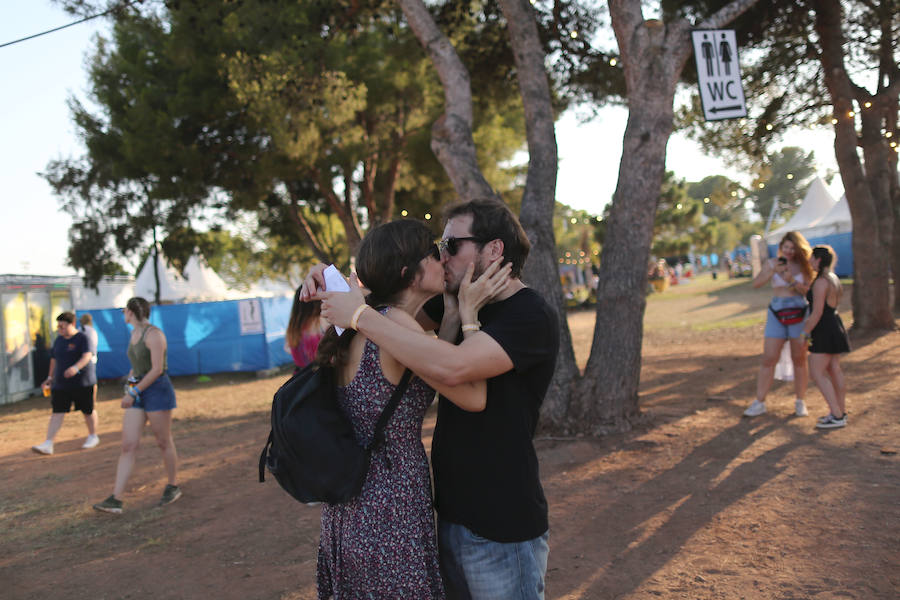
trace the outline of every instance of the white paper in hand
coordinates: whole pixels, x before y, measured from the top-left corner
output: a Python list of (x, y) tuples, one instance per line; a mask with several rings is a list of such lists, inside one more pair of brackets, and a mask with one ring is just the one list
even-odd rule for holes
[[(325, 290), (330, 292), (334, 291), (339, 292), (346, 292), (350, 290), (350, 288), (346, 281), (333, 264), (330, 265), (324, 270), (323, 275), (325, 282)], [(335, 329), (338, 335), (341, 335), (344, 329), (335, 325)]]

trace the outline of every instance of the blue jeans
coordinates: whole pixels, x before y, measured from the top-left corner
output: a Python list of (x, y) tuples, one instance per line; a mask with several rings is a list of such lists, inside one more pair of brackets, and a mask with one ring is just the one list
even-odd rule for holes
[(544, 580), (549, 552), (548, 533), (528, 541), (515, 543), (494, 542), (479, 536), (464, 526), (439, 519), (439, 552), (441, 573), (449, 600), (544, 600)]

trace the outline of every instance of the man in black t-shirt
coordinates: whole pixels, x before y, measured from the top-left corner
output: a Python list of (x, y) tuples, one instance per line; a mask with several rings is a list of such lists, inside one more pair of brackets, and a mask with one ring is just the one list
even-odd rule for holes
[(93, 388), (96, 383), (96, 374), (90, 363), (92, 355), (87, 337), (76, 328), (76, 318), (74, 313), (66, 311), (57, 316), (57, 329), (58, 335), (52, 346), (49, 375), (42, 385), (46, 395), (51, 394), (52, 413), (48, 427), (46, 440), (41, 444), (31, 447), (35, 452), (48, 455), (53, 454), (54, 439), (72, 405), (83, 413), (89, 435), (81, 448), (92, 448), (98, 445), (99, 439), (96, 433), (98, 420), (97, 414), (94, 409)]
[[(558, 324), (555, 311), (518, 278), (531, 245), (515, 216), (502, 201), (492, 199), (467, 202), (450, 208), (440, 246), (447, 292), (427, 303), (417, 320), (427, 329), (440, 325), (440, 340), (399, 327), (373, 310), (365, 310), (360, 292), (316, 294), (333, 324), (345, 327), (352, 326), (421, 376), (450, 385), (487, 379), (487, 400), (483, 411), (469, 413), (441, 397), (432, 447), (436, 508), (438, 513), (441, 571), (449, 598), (543, 598), (548, 549), (547, 505), (539, 477), (538, 461), (532, 440), (542, 402), (554, 371), (558, 347)], [(510, 282), (502, 292), (476, 314), (461, 314), (456, 295), (465, 277), (476, 277), (497, 261), (511, 264)], [(314, 269), (303, 284), (306, 290), (324, 290), (320, 269)], [(456, 338), (456, 345), (443, 341)]]

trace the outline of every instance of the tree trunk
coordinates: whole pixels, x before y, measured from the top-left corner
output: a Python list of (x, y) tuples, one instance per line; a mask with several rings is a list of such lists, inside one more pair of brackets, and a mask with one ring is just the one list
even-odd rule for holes
[[(683, 19), (666, 25), (657, 20), (643, 20), (640, 0), (609, 0), (609, 9), (625, 75), (629, 115), (624, 137), (622, 158), (601, 258), (596, 322), (592, 348), (583, 379), (579, 382), (569, 417), (573, 428), (586, 433), (599, 434), (630, 428), (630, 422), (639, 414), (638, 394), (647, 272), (654, 219), (663, 179), (667, 141), (673, 129), (673, 107), (675, 88), (692, 48), (689, 33), (691, 25)], [(734, 0), (705, 21), (698, 28), (715, 29), (731, 21), (754, 4), (756, 0)]]
[(642, 97), (629, 93), (629, 115), (624, 137), (622, 158), (602, 252), (597, 297), (597, 315), (591, 354), (576, 396), (573, 417), (590, 428), (590, 433), (627, 429), (629, 421), (638, 415), (638, 395), (648, 262), (655, 214), (664, 172), (666, 145), (673, 128), (673, 90), (656, 89), (661, 80), (647, 76)]
[(397, 0), (412, 30), (432, 61), (442, 83), (445, 99), (445, 113), (433, 124), (431, 147), (451, 181), (458, 195), (464, 200), (495, 196), (494, 192), (478, 168), (475, 145), (472, 136), (473, 112), (469, 74), (449, 40), (439, 29), (424, 4), (422, 0)]
[[(893, 153), (889, 153), (889, 159), (890, 195), (894, 221), (892, 256), (892, 270), (894, 285), (893, 289), (894, 295), (894, 313), (900, 313), (900, 176), (898, 176), (898, 158), (897, 145)], [(898, 102), (895, 98), (892, 103), (886, 128), (891, 134), (891, 138), (899, 143), (898, 136), (899, 132), (897, 125), (898, 107)]]
[(525, 267), (523, 280), (540, 293), (556, 310), (559, 323), (559, 351), (555, 373), (542, 406), (542, 429), (559, 430), (564, 428), (574, 384), (580, 376), (575, 360), (555, 252), (556, 246), (552, 228), (558, 160), (550, 89), (544, 64), (545, 56), (538, 34), (533, 7), (528, 0), (500, 0), (500, 5), (508, 24), (510, 42), (513, 49), (517, 71), (517, 77), (525, 111), (529, 164), (520, 215), (520, 220), (532, 244), (530, 255)]
[[(815, 28), (819, 36), (822, 49), (820, 57), (824, 73), (824, 80), (830, 95), (835, 117), (835, 152), (853, 222), (853, 238), (852, 245), (854, 261), (853, 312), (855, 330), (893, 329), (894, 324), (890, 303), (889, 274), (892, 239), (882, 239), (883, 234), (879, 226), (879, 213), (876, 196), (884, 186), (870, 186), (857, 152), (858, 141), (854, 115), (854, 87), (844, 66), (843, 45), (844, 41), (841, 25), (842, 12), (839, 0), (815, 0)], [(878, 167), (874, 164), (869, 167), (876, 172)]]

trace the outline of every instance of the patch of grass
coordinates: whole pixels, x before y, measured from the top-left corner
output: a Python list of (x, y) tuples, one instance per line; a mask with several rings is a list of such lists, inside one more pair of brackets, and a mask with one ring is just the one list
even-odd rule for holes
[(64, 527), (75, 518), (82, 521), (81, 517), (75, 517), (81, 513), (75, 504), (60, 504), (45, 497), (30, 496), (32, 499), (23, 502), (3, 504), (0, 508), (0, 538), (12, 545), (35, 546), (42, 546), (55, 543), (56, 537), (53, 533), (56, 529)]
[(141, 550), (159, 549), (163, 549), (168, 543), (166, 539), (161, 537), (148, 537), (140, 547)]
[(694, 324), (690, 327), (694, 331), (701, 332), (719, 329), (740, 329), (754, 326), (765, 323), (766, 319), (766, 314), (760, 316), (748, 317), (740, 319), (714, 321), (710, 322)]
[(647, 298), (648, 303), (664, 302), (713, 294), (718, 295), (727, 295), (733, 293), (740, 293), (751, 286), (749, 278), (722, 279), (713, 280), (709, 277), (702, 276), (691, 283), (671, 286), (661, 293), (650, 294)]

